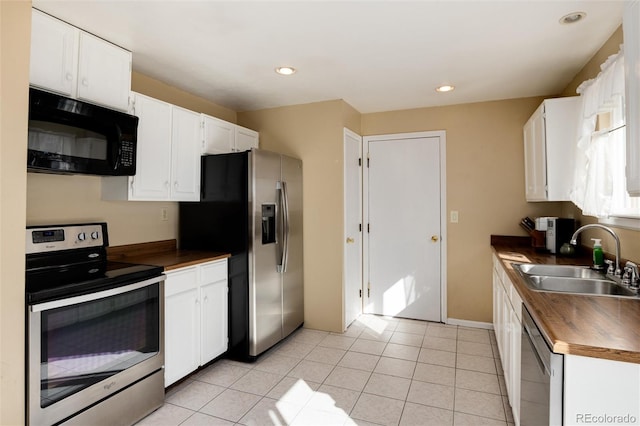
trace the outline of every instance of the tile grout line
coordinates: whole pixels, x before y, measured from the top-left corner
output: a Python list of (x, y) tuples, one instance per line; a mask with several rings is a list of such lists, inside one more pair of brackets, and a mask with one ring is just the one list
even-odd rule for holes
[[(354, 339), (347, 348), (330, 346), (322, 346), (321, 343), (330, 335), (340, 336), (340, 334), (328, 333), (323, 339), (313, 343), (308, 343), (302, 340), (296, 342), (309, 344), (312, 348), (301, 357), (297, 356), (293, 357), (283, 354), (281, 356), (289, 358), (296, 358), (296, 363), (284, 373), (275, 373), (269, 370), (265, 371), (255, 369), (257, 364), (255, 364), (239, 377), (227, 385), (223, 386), (224, 390), (207, 402), (199, 409), (195, 411), (191, 409), (170, 403), (167, 404), (189, 410), (190, 414), (181, 424), (187, 421), (197, 413), (201, 413), (201, 409), (215, 399), (222, 393), (227, 390), (236, 390), (231, 387), (252, 371), (271, 373), (279, 375), (279, 380), (266, 391), (265, 395), (257, 394), (250, 392), (245, 392), (259, 397), (259, 399), (247, 409), (236, 423), (237, 423), (250, 412), (259, 404), (266, 399), (270, 399), (267, 395), (284, 380), (288, 378), (296, 378), (288, 375), (305, 360), (331, 366), (330, 370), (323, 380), (319, 383), (318, 388), (324, 385), (329, 386), (327, 382), (332, 373), (336, 372), (336, 367), (346, 368), (361, 371), (366, 371), (368, 376), (366, 381), (358, 392), (357, 397), (346, 414), (350, 417), (364, 393), (372, 395), (395, 400), (402, 401), (402, 408), (398, 422), (399, 423), (402, 419), (405, 413), (411, 388), (416, 379), (414, 379), (417, 367), (420, 362), (420, 354), (423, 349), (443, 351), (440, 349), (434, 349), (424, 346), (424, 340), (428, 337), (434, 337), (447, 338), (449, 337), (432, 336), (428, 336), (429, 323), (423, 333), (416, 335), (422, 335), (422, 341), (420, 346), (404, 343), (408, 340), (393, 343), (400, 347), (417, 348), (418, 352), (415, 360), (407, 359), (406, 360), (414, 363), (409, 382), (409, 386), (403, 400), (367, 392), (364, 391), (371, 382), (373, 376), (383, 357), (400, 360), (405, 360), (402, 356), (402, 352), (396, 353), (400, 357), (384, 355), (395, 333), (412, 334), (416, 334), (405, 329), (397, 330), (401, 323), (396, 323), (393, 330), (389, 330), (391, 334), (388, 339), (383, 340), (384, 345), (379, 355), (365, 352), (360, 352), (351, 349), (358, 340), (370, 341), (375, 342), (381, 340), (363, 338), (362, 335), (365, 328), (354, 336), (343, 336)], [(357, 368), (343, 367), (339, 365), (349, 353), (356, 354), (366, 354), (376, 356), (377, 360), (370, 370), (361, 370)], [(459, 337), (460, 328), (456, 326), (455, 349), (453, 360), (453, 366), (454, 370), (452, 420), (455, 424), (456, 402), (458, 369), (460, 335)], [(315, 361), (307, 358), (317, 348), (331, 349), (344, 351), (336, 361), (331, 363), (325, 363), (321, 361)], [(491, 349), (494, 372), (491, 376), (495, 376), (498, 381), (498, 390), (501, 401), (504, 422), (509, 425), (506, 413), (507, 407), (505, 407), (504, 400), (500, 386), (500, 380), (496, 363), (495, 354), (491, 339), (491, 335), (489, 333), (489, 345)], [(305, 408), (309, 407), (312, 396), (303, 404), (299, 412), (293, 417), (292, 422), (301, 415)], [(217, 386), (221, 386), (194, 378), (192, 382), (199, 382)], [(465, 414), (489, 419), (493, 418), (469, 413)], [(470, 369), (471, 372), (481, 373), (481, 370)], [(434, 365), (441, 365), (427, 362), (423, 364)], [(485, 343), (483, 342), (476, 342), (470, 339), (470, 343)], [(342, 386), (337, 386), (342, 389), (351, 390)], [(319, 390), (315, 389), (312, 394), (315, 395)], [(428, 405), (424, 405), (433, 408), (439, 407)], [(270, 356), (277, 354), (275, 350)], [(477, 355), (469, 354), (469, 356), (481, 356)], [(477, 391), (484, 393), (491, 393), (489, 392)], [(463, 367), (459, 370), (465, 370)], [(213, 415), (214, 418), (220, 418)], [(245, 391), (237, 390), (239, 392)], [(205, 413), (201, 414), (210, 415)]]

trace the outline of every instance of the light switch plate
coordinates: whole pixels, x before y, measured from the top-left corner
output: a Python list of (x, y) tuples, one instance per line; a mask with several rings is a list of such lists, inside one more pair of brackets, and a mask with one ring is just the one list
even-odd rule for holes
[(457, 211), (453, 211), (453, 209), (450, 213), (450, 222), (453, 223), (458, 223), (459, 219), (459, 212)]

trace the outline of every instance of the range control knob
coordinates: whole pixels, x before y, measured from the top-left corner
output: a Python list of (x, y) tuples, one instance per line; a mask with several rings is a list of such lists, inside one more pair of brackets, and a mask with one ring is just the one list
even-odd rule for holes
[(84, 232), (80, 232), (82, 233), (79, 233), (77, 237), (79, 241), (84, 241), (86, 238), (86, 234)]
[(95, 231), (91, 233), (91, 237), (93, 240), (97, 240), (99, 237), (99, 233), (96, 231)]

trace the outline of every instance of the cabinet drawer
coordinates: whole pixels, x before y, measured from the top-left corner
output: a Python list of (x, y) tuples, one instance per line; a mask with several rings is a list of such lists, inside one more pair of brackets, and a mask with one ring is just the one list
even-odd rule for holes
[(197, 274), (197, 267), (190, 267), (173, 271), (166, 273), (165, 290), (165, 298), (188, 290), (194, 289), (198, 287)]
[(225, 260), (204, 264), (201, 265), (201, 274), (200, 278), (202, 283), (210, 283), (218, 281), (227, 279), (227, 260)]

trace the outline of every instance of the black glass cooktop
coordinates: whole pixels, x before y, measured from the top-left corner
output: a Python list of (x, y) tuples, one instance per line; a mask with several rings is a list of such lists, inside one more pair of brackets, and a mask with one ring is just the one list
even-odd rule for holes
[(26, 270), (26, 291), (27, 303), (32, 304), (78, 296), (134, 283), (157, 277), (163, 273), (163, 268), (159, 266), (126, 263), (98, 260), (94, 262), (87, 262), (49, 267), (36, 267)]

